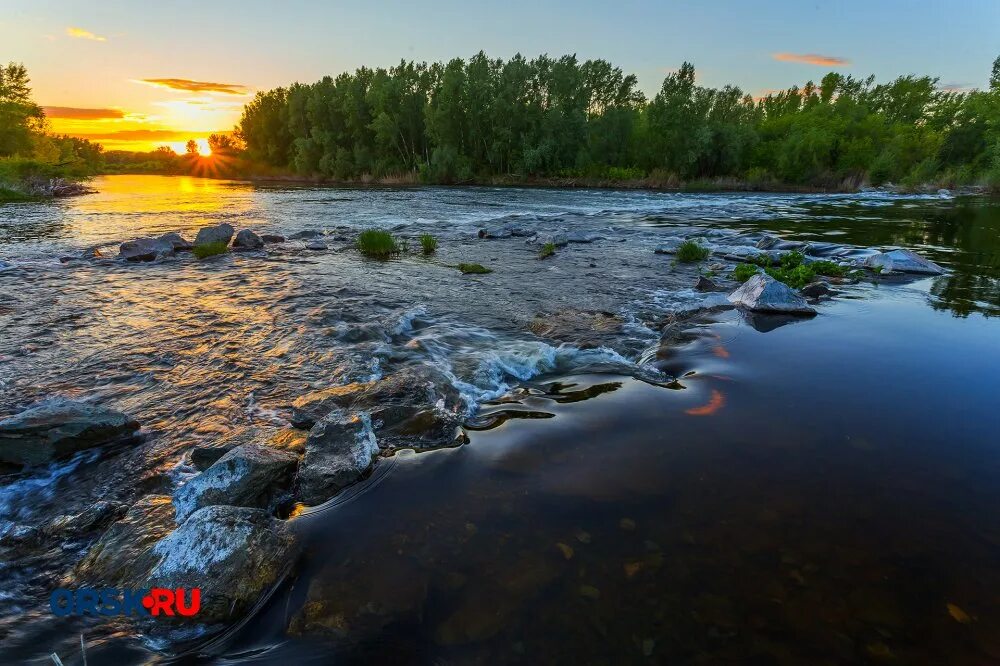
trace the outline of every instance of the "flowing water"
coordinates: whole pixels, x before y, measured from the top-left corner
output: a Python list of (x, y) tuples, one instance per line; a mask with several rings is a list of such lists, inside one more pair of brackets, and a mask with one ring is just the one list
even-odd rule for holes
[[(84, 633), (89, 664), (183, 661), (233, 663), (848, 663), (987, 664), (1000, 662), (1000, 287), (1000, 205), (986, 198), (952, 196), (704, 194), (470, 188), (374, 189), (279, 188), (201, 179), (121, 176), (97, 180), (98, 195), (0, 207), (0, 330), (0, 417), (50, 395), (76, 396), (125, 410), (143, 423), (143, 445), (112, 455), (91, 454), (5, 476), (0, 487), (0, 530), (79, 511), (100, 498), (130, 502), (145, 493), (170, 491), (194, 473), (184, 455), (191, 447), (243, 432), (286, 428), (292, 400), (311, 391), (384, 376), (410, 364), (432, 367), (460, 393), (468, 424), (468, 444), (444, 449), (387, 451), (371, 477), (322, 506), (302, 510), (290, 521), (306, 547), (297, 568), (244, 623), (185, 654), (127, 627), (52, 617), (47, 599), (96, 535), (55, 541), (28, 557), (0, 556), (0, 650), (3, 662), (80, 662), (79, 635)], [(660, 342), (661, 323), (705, 297), (692, 289), (698, 271), (653, 250), (687, 236), (719, 248), (752, 244), (765, 232), (811, 243), (834, 256), (857, 256), (886, 245), (911, 248), (950, 269), (947, 276), (847, 285), (810, 320), (747, 317), (733, 310), (694, 320), (682, 338)], [(319, 230), (327, 250), (311, 250), (301, 240), (199, 261), (187, 255), (147, 264), (57, 259), (143, 235), (177, 231), (188, 237), (219, 220), (267, 234)], [(389, 262), (366, 261), (350, 248), (355, 232), (375, 225), (412, 239), (428, 231), (441, 241), (434, 257), (411, 252)], [(582, 340), (533, 333), (537, 315), (598, 311), (619, 324)], [(476, 231), (507, 224), (527, 232), (563, 229), (588, 242), (571, 243), (544, 261), (523, 237), (479, 239)], [(489, 275), (463, 275), (453, 267), (464, 260), (492, 267)]]

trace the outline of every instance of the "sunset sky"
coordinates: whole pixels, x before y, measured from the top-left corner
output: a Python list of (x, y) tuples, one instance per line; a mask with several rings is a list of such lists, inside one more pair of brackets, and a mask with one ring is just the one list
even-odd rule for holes
[(700, 84), (714, 86), (735, 83), (754, 95), (819, 78), (830, 69), (885, 79), (912, 72), (940, 77), (942, 86), (961, 88), (985, 86), (992, 60), (1000, 53), (1000, 0), (967, 0), (960, 5), (935, 1), (709, 1), (614, 2), (515, 0), (491, 4), (438, 0), (423, 2), (193, 2), (145, 3), (106, 1), (90, 3), (68, 0), (0, 0), (0, 61), (24, 62), (31, 74), (35, 100), (46, 108), (53, 131), (91, 138), (111, 149), (149, 150), (164, 143), (180, 148), (186, 140), (231, 129), (252, 92), (297, 81), (309, 82), (361, 66), (390, 66), (405, 58), (430, 61), (469, 56), (482, 48), (491, 56), (577, 53), (581, 59), (604, 58), (639, 76), (641, 88), (651, 96), (665, 74), (687, 59), (695, 64)]

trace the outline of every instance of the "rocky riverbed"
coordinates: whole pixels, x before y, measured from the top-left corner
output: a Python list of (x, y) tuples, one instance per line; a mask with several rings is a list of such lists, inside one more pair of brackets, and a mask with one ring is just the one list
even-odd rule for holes
[[(811, 207), (841, 207), (853, 215), (883, 206), (947, 206), (950, 198), (868, 194), (855, 197), (691, 196), (447, 189), (428, 193), (337, 190), (250, 191), (236, 187), (186, 201), (184, 192), (124, 193), (62, 212), (44, 208), (2, 209), (4, 330), (0, 441), (3, 567), (13, 582), (1, 631), (20, 645), (48, 630), (44, 609), (25, 607), (57, 584), (201, 586), (205, 601), (197, 623), (123, 626), (166, 653), (224, 634), (302, 572), (314, 539), (295, 526), (319, 507), (336, 505), (384, 475), (402, 450), (422, 456), (465, 446), (481, 432), (554, 417), (553, 405), (594, 399), (612, 389), (599, 382), (577, 393), (537, 386), (541, 378), (615, 376), (657, 390), (684, 389), (691, 375), (683, 359), (734, 317), (760, 333), (856, 308), (887, 290), (906, 290), (929, 279), (946, 286), (955, 276), (955, 266), (939, 265), (916, 245), (895, 242), (851, 243), (825, 233), (805, 234), (785, 227), (788, 219), (810, 216)], [(351, 577), (316, 577), (287, 628), (294, 636), (373, 637), (409, 612), (428, 589), (401, 566), (386, 572), (391, 599), (354, 588)], [(367, 260), (353, 247), (358, 231), (375, 226), (390, 230), (410, 249), (388, 261)], [(497, 634), (461, 612), (434, 630), (441, 645), (473, 644)], [(517, 599), (560, 576), (546, 563), (512, 588)], [(329, 601), (355, 598), (387, 609), (368, 618)], [(82, 622), (101, 645), (124, 627), (117, 621), (98, 625)], [(690, 414), (714, 414), (726, 400), (713, 391)], [(774, 277), (782, 266), (811, 278), (793, 289)], [(430, 231), (440, 240), (435, 254), (421, 254), (417, 236)], [(490, 273), (464, 274), (459, 263), (480, 263)], [(685, 262), (684, 244), (697, 246), (706, 256)], [(198, 252), (211, 243), (230, 247), (223, 255)], [(994, 305), (973, 293), (968, 298), (989, 312)], [(601, 594), (581, 586), (584, 598)]]

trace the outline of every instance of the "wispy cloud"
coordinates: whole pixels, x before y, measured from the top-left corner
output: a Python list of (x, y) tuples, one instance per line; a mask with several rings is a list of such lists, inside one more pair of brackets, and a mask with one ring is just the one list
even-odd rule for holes
[(77, 27), (68, 27), (66, 30), (66, 34), (70, 37), (95, 41), (103, 42), (107, 41), (107, 38), (96, 34), (87, 30)]
[(152, 86), (188, 92), (211, 93), (240, 96), (248, 94), (249, 88), (239, 84), (197, 81), (179, 78), (148, 78), (139, 80), (137, 82)]
[(125, 117), (124, 112), (118, 109), (100, 108), (85, 108), (54, 106), (44, 106), (43, 110), (48, 118), (53, 119), (95, 120), (108, 119), (121, 119)]
[(775, 53), (771, 55), (776, 60), (786, 62), (792, 62), (831, 67), (840, 67), (850, 65), (850, 60), (841, 57), (816, 54), (802, 54), (784, 53)]
[(946, 92), (967, 92), (976, 88), (972, 84), (951, 82), (952, 83), (943, 83), (938, 85), (938, 90)]

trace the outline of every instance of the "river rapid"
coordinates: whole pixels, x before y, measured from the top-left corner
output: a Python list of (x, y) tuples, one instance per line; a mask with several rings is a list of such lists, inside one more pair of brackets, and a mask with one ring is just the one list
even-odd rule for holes
[[(129, 503), (150, 492), (168, 494), (193, 476), (190, 448), (237, 436), (266, 437), (289, 428), (292, 402), (306, 394), (354, 382), (377, 381), (405, 367), (430, 367), (460, 398), (465, 438), (442, 448), (396, 445), (384, 451), (371, 477), (318, 507), (295, 507), (290, 523), (305, 547), (296, 568), (245, 621), (208, 640), (184, 645), (143, 635), (128, 624), (52, 617), (47, 600), (98, 535), (53, 539), (28, 554), (0, 551), (0, 662), (79, 663), (82, 633), (89, 664), (183, 663), (830, 663), (988, 664), (1000, 660), (1000, 202), (981, 197), (867, 192), (848, 195), (702, 194), (494, 188), (355, 189), (271, 186), (182, 177), (116, 176), (96, 179), (94, 195), (0, 209), (0, 419), (55, 394), (114, 406), (142, 423), (143, 442), (122, 452), (93, 452), (0, 477), (0, 531), (80, 512), (100, 499)], [(727, 310), (687, 320), (683, 334), (663, 338), (661, 329), (705, 302), (694, 282), (707, 271), (723, 282), (736, 262), (718, 258), (722, 249), (752, 246), (766, 233), (811, 244), (829, 257), (854, 258), (887, 247), (909, 248), (949, 269), (946, 275), (841, 284), (813, 318), (773, 318)], [(187, 254), (147, 264), (114, 261), (118, 242), (173, 231), (192, 239), (199, 228), (221, 222), (271, 235), (315, 231), (318, 236), (200, 261)], [(387, 262), (364, 259), (352, 247), (357, 232), (376, 226), (408, 239), (411, 251)], [(692, 237), (720, 252), (697, 266), (654, 250)], [(544, 261), (528, 237), (560, 230), (572, 241)], [(426, 232), (440, 240), (436, 254), (423, 257), (415, 239)], [(459, 262), (479, 262), (494, 272), (463, 276)], [(108, 259), (75, 259), (96, 246)]]

